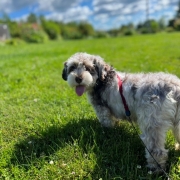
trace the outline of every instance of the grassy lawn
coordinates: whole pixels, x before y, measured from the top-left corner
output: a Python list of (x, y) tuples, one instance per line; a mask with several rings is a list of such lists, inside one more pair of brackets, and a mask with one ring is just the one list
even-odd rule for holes
[[(172, 34), (163, 34), (139, 36), (117, 38), (51, 42), (37, 45), (36, 44), (13, 46), (0, 46), (0, 179), (9, 180), (15, 179), (19, 180), (34, 179), (32, 180), (81, 179), (105, 180), (114, 179), (122, 180), (165, 179), (162, 177), (155, 177), (149, 174), (145, 166), (146, 162), (144, 148), (139, 138), (129, 122), (123, 122), (115, 129), (110, 129), (102, 128), (98, 122), (92, 108), (88, 103), (85, 96), (78, 98), (73, 90), (69, 88), (66, 82), (62, 80), (61, 75), (64, 61), (76, 52), (86, 52), (92, 54), (98, 54), (120, 71), (135, 72), (163, 71), (175, 74), (180, 77), (180, 33), (174, 33)], [(169, 157), (167, 171), (172, 179), (180, 179), (180, 152), (174, 150), (174, 139), (169, 131), (166, 145), (169, 150)], [(141, 168), (137, 168), (140, 164)]]

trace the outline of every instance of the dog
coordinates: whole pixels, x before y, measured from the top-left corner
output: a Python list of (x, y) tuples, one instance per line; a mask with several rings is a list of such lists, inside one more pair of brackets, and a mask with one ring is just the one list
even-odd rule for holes
[(157, 73), (139, 73), (135, 74), (119, 72), (115, 70), (112, 66), (104, 62), (103, 58), (99, 56), (80, 52), (73, 55), (64, 63), (64, 68), (62, 74), (62, 78), (74, 89), (78, 96), (82, 96), (86, 92), (89, 101), (92, 105), (100, 123), (106, 127), (112, 127), (116, 125), (118, 120), (124, 119), (131, 114), (131, 119), (138, 124), (142, 133), (141, 138), (147, 149), (146, 150), (147, 167), (153, 170), (158, 171), (165, 169), (168, 156), (168, 150), (164, 147), (165, 142), (166, 132), (171, 128), (178, 143), (180, 143), (180, 79), (174, 75), (161, 72)]

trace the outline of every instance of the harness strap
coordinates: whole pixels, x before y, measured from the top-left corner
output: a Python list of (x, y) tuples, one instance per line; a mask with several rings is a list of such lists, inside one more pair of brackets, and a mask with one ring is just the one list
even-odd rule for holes
[(123, 93), (122, 83), (123, 83), (120, 77), (117, 75), (118, 81), (119, 91), (123, 104), (125, 111), (126, 116), (128, 116), (128, 118), (131, 114), (126, 101), (124, 96)]

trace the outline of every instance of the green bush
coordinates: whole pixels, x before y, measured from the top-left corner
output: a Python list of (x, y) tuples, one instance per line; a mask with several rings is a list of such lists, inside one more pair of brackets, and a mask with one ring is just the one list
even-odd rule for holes
[(176, 30), (172, 27), (167, 27), (166, 30), (166, 32), (170, 33), (175, 31)]
[(72, 23), (65, 26), (62, 26), (62, 32), (61, 33), (63, 38), (66, 39), (82, 39), (83, 37), (83, 36), (78, 29), (77, 25)]
[(126, 30), (124, 33), (125, 36), (131, 36), (135, 34), (136, 33), (132, 30)]
[(142, 34), (146, 34), (150, 33), (148, 29), (149, 28), (144, 27), (140, 29), (140, 33)]
[(174, 26), (177, 31), (180, 31), (180, 19), (176, 19), (174, 23)]
[(54, 40), (59, 38), (60, 34), (60, 29), (59, 25), (54, 22), (50, 21), (43, 21), (42, 24), (44, 31), (46, 32), (50, 39)]
[(64, 34), (64, 38), (67, 39), (82, 39), (83, 37), (81, 33), (77, 31), (78, 32), (65, 32)]
[(17, 45), (17, 41), (14, 39), (8, 39), (10, 40), (6, 40), (5, 43), (5, 44), (10, 45), (14, 45), (12, 46)]
[(20, 28), (18, 23), (16, 22), (12, 22), (8, 24), (10, 25), (9, 26), (11, 37), (15, 38), (19, 38), (21, 35), (21, 28)]
[(108, 34), (113, 37), (118, 37), (120, 34), (120, 30), (118, 29), (112, 29), (106, 32), (108, 33)]
[(151, 20), (150, 23), (151, 32), (153, 33), (157, 33), (159, 30), (159, 25), (155, 20)]
[(97, 38), (105, 38), (109, 37), (108, 33), (107, 33), (103, 31), (96, 31), (94, 37)]
[(11, 38), (13, 39), (6, 40), (5, 43), (7, 45), (11, 45), (15, 46), (18, 45), (23, 44), (26, 42), (18, 38)]
[(79, 31), (82, 35), (83, 37), (87, 37), (95, 35), (94, 34), (94, 30), (91, 24), (90, 24), (86, 22), (81, 22), (78, 26)]
[(158, 22), (157, 22), (154, 20), (147, 20), (149, 21), (145, 21), (143, 24), (139, 24), (137, 27), (138, 32), (142, 33), (140, 34), (156, 33), (160, 31), (160, 28)]
[(65, 24), (60, 23), (62, 24), (60, 24), (61, 30), (61, 34), (64, 39), (80, 39), (85, 38), (92, 37), (96, 34), (94, 34), (94, 30), (92, 26), (92, 25), (88, 24), (90, 23), (84, 22), (79, 23), (73, 22)]
[(29, 30), (28, 32), (24, 33), (22, 37), (24, 41), (25, 40), (26, 42), (33, 43), (42, 43), (47, 42), (48, 38), (47, 34), (41, 30), (42, 31)]

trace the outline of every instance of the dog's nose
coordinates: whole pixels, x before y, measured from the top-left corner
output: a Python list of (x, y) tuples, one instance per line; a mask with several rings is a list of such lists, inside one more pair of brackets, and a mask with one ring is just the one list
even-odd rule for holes
[(81, 83), (82, 81), (82, 77), (76, 77), (75, 79), (77, 83)]

